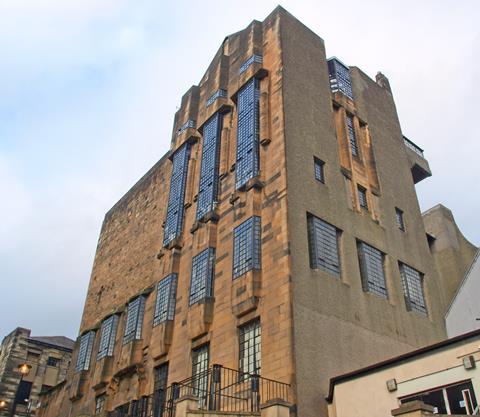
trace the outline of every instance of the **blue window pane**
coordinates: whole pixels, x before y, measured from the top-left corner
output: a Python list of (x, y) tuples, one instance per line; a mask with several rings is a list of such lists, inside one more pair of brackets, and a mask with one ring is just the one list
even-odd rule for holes
[(259, 81), (256, 79), (252, 79), (238, 92), (238, 112), (237, 135), (236, 172), (236, 189), (241, 188), (249, 180), (257, 176), (259, 172)]
[(173, 157), (171, 178), (167, 212), (164, 231), (163, 245), (165, 246), (174, 239), (180, 235), (183, 227), (185, 189), (187, 177), (189, 156), (190, 154), (189, 144), (185, 143), (176, 151)]
[(261, 269), (261, 218), (257, 216), (253, 216), (234, 229), (233, 277), (234, 279), (253, 269)]
[(206, 102), (206, 106), (208, 107), (214, 103), (218, 98), (226, 98), (227, 96), (227, 91), (223, 89), (218, 89)]
[(80, 344), (77, 358), (76, 367), (77, 372), (89, 369), (91, 356), (95, 337), (95, 331), (94, 330), (88, 332), (81, 336), (80, 340)]
[(177, 281), (177, 273), (172, 273), (160, 281), (157, 286), (157, 292), (154, 315), (153, 324), (155, 326), (167, 320), (173, 320), (175, 312)]
[(218, 191), (218, 177), (220, 153), (220, 142), (222, 123), (222, 116), (217, 113), (205, 123), (203, 133), (203, 140), (202, 157), (200, 173), (199, 191), (198, 192), (196, 218), (197, 220), (213, 210), (217, 199)]
[(127, 310), (127, 316), (124, 335), (123, 344), (129, 343), (130, 341), (135, 340), (141, 339), (141, 335), (143, 322), (145, 302), (145, 296), (140, 296), (128, 303)]
[(100, 339), (99, 348), (97, 356), (97, 359), (100, 359), (104, 357), (113, 355), (116, 334), (118, 321), (118, 315), (113, 315), (103, 321), (101, 325), (100, 334)]
[(192, 258), (192, 266), (190, 286), (189, 304), (191, 305), (213, 295), (213, 282), (214, 272), (215, 252), (215, 248), (208, 248)]
[(336, 58), (332, 58), (328, 60), (329, 75), (331, 90), (333, 92), (339, 91), (344, 94), (348, 97), (353, 100), (353, 94), (349, 68), (342, 63)]
[(242, 64), (241, 68), (240, 66), (239, 74), (241, 74), (246, 71), (249, 67), (249, 66), (255, 62), (260, 63), (260, 64), (263, 63), (263, 57), (260, 55), (255, 55), (255, 54), (251, 56)]

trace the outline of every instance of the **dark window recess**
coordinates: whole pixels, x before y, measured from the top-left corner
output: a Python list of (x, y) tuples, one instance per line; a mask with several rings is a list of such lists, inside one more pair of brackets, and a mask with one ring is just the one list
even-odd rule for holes
[(95, 414), (99, 414), (103, 412), (105, 408), (106, 396), (107, 395), (103, 394), (98, 396), (97, 396), (95, 400)]
[(209, 356), (209, 345), (207, 344), (193, 350), (192, 353), (192, 394), (199, 398), (200, 405), (204, 405), (206, 403), (208, 392), (208, 378)]
[(47, 362), (47, 366), (57, 367), (61, 359), (53, 357), (48, 357)]
[(77, 358), (76, 367), (77, 372), (89, 369), (90, 362), (95, 335), (95, 331), (92, 330), (88, 332), (81, 336), (80, 340), (80, 344)]
[(346, 118), (347, 120), (347, 132), (351, 150), (352, 155), (355, 156), (359, 156), (359, 151), (356, 133), (355, 130), (354, 121), (352, 116), (347, 114)]
[(477, 402), (471, 381), (467, 381), (454, 384), (446, 387), (434, 389), (411, 395), (400, 400), (402, 404), (418, 400), (434, 407), (434, 414), (461, 415), (472, 415), (477, 406)]
[(234, 230), (233, 264), (233, 277), (234, 279), (244, 274), (248, 271), (254, 269), (261, 269), (261, 218), (257, 216), (253, 216), (238, 226)]
[(97, 360), (109, 356), (113, 356), (114, 349), (118, 323), (119, 318), (118, 315), (112, 315), (103, 321), (101, 325), (100, 333), (100, 337), (99, 348), (97, 356)]
[(17, 404), (21, 404), (26, 406), (30, 397), (31, 390), (32, 386), (32, 382), (30, 382), (22, 380), (18, 386), (17, 395), (16, 393), (15, 402)]
[(427, 312), (423, 288), (423, 274), (405, 264), (401, 263), (399, 264), (406, 305), (407, 309), (415, 311), (422, 314), (427, 315)]
[(156, 298), (153, 322), (153, 327), (165, 321), (172, 320), (174, 319), (176, 301), (177, 279), (177, 273), (172, 273), (160, 281), (157, 285), (157, 294)]
[(403, 211), (397, 208), (395, 210), (397, 226), (401, 231), (405, 231), (405, 227)]
[(189, 143), (184, 143), (173, 155), (171, 179), (170, 180), (170, 189), (169, 193), (167, 213), (165, 222), (163, 244), (165, 246), (180, 235), (183, 227), (185, 190), (188, 171), (188, 164), (190, 152)]
[(331, 91), (335, 92), (339, 91), (348, 97), (353, 100), (353, 96), (351, 80), (349, 70), (350, 69), (336, 58), (330, 58), (328, 61), (328, 66), (330, 83)]
[(206, 298), (213, 296), (213, 280), (214, 274), (215, 252), (215, 248), (207, 248), (201, 252), (192, 259), (192, 264), (190, 286), (189, 305), (194, 304)]
[(127, 310), (127, 315), (124, 335), (123, 340), (123, 344), (129, 343), (130, 341), (135, 340), (141, 339), (142, 326), (144, 317), (145, 297), (143, 296), (139, 296), (133, 300), (128, 303)]
[(370, 292), (382, 297), (388, 298), (388, 294), (386, 286), (384, 267), (384, 254), (377, 249), (363, 242), (358, 242), (357, 248), (358, 252), (362, 283), (364, 291)]
[(339, 239), (340, 231), (335, 227), (312, 215), (307, 215), (308, 231), (308, 235), (310, 258), (310, 267), (314, 269), (321, 269), (334, 275), (340, 276)]
[(324, 169), (324, 162), (317, 158), (314, 158), (314, 169), (315, 179), (323, 183), (325, 182)]
[(165, 410), (166, 402), (166, 398), (168, 375), (168, 363), (166, 363), (154, 368), (154, 384), (153, 407), (153, 417), (162, 417)]
[(254, 78), (242, 87), (238, 93), (237, 110), (238, 108), (237, 137), (236, 163), (235, 167), (236, 177), (235, 185), (237, 189), (241, 188), (249, 180), (259, 175), (259, 80)]
[(217, 201), (218, 191), (218, 177), (220, 153), (220, 141), (222, 125), (222, 117), (218, 112), (205, 123), (203, 130), (203, 141), (200, 177), (197, 204), (196, 218), (197, 220), (213, 210)]
[(252, 374), (260, 374), (261, 366), (261, 331), (260, 320), (257, 319), (244, 325), (239, 328), (239, 371)]
[(366, 210), (368, 210), (368, 206), (367, 195), (366, 189), (360, 186), (357, 187), (358, 191), (358, 198), (360, 207)]

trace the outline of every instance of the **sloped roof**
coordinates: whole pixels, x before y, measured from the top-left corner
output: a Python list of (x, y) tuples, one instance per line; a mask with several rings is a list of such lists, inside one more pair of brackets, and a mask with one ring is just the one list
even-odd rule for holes
[(63, 336), (35, 336), (28, 339), (30, 341), (48, 345), (66, 350), (72, 351), (75, 342), (71, 339), (67, 337)]

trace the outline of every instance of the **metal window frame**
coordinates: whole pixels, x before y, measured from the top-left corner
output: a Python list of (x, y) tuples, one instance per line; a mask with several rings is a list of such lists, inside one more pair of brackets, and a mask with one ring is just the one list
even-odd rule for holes
[(77, 357), (76, 366), (75, 368), (76, 372), (84, 371), (89, 370), (92, 353), (95, 336), (95, 330), (90, 330), (81, 336), (80, 341)]
[(310, 261), (310, 267), (313, 269), (320, 269), (337, 277), (341, 276), (340, 240), (341, 233), (340, 229), (307, 212), (307, 225)]
[(362, 284), (364, 291), (372, 293), (383, 298), (388, 299), (388, 290), (387, 288), (384, 264), (385, 260), (385, 254), (376, 248), (362, 241), (357, 240), (357, 249), (359, 261)]
[(403, 210), (402, 210), (397, 207), (395, 209), (396, 222), (399, 229), (404, 232), (406, 231), (404, 218), (404, 214)]
[(108, 356), (113, 356), (115, 341), (119, 318), (119, 316), (115, 314), (107, 318), (102, 322), (100, 330), (100, 337), (99, 346), (97, 354), (97, 360), (101, 359)]
[(257, 216), (252, 216), (234, 228), (233, 239), (233, 253), (232, 272), (233, 280), (243, 275), (250, 270), (261, 270), (261, 217)]
[(399, 262), (399, 266), (403, 289), (404, 291), (404, 297), (407, 310), (416, 312), (423, 315), (428, 316), (428, 312), (426, 302), (424, 290), (424, 274), (404, 263)]
[(314, 175), (316, 180), (322, 183), (325, 183), (325, 175), (324, 168), (325, 162), (320, 159), (316, 157), (314, 157)]
[(260, 318), (256, 318), (239, 327), (239, 371), (244, 373), (260, 375), (261, 367), (261, 325)]
[(137, 297), (128, 303), (127, 308), (127, 312), (123, 340), (123, 345), (124, 345), (132, 341), (141, 339), (144, 315), (146, 297), (142, 295)]
[(359, 147), (358, 140), (355, 128), (354, 116), (351, 115), (347, 113), (346, 116), (347, 133), (350, 145), (351, 152), (353, 156), (359, 158), (360, 156), (360, 151)]
[(190, 306), (199, 302), (205, 299), (213, 296), (214, 264), (215, 266), (215, 248), (209, 247), (202, 251), (192, 258), (192, 266), (190, 279), (189, 302)]
[(249, 180), (258, 176), (260, 169), (259, 142), (259, 100), (260, 94), (259, 85), (260, 81), (254, 77), (239, 90), (237, 98), (237, 109), (238, 113), (237, 120), (237, 142), (235, 172), (235, 189), (239, 191)]
[(357, 185), (357, 192), (359, 203), (360, 208), (364, 209), (368, 211), (369, 209), (367, 195), (367, 189), (364, 187), (358, 184)]
[(175, 151), (172, 160), (172, 169), (170, 181), (170, 186), (166, 218), (165, 222), (164, 231), (163, 246), (167, 246), (170, 242), (179, 236), (182, 232), (184, 219), (184, 203), (186, 186), (188, 174), (188, 169), (190, 154), (190, 143), (184, 143), (180, 148)]
[(154, 327), (165, 321), (170, 321), (174, 319), (176, 303), (176, 294), (178, 278), (176, 273), (172, 273), (161, 280), (157, 285), (157, 289), (154, 312), (153, 323)]
[(223, 121), (223, 116), (217, 112), (205, 123), (203, 130), (203, 141), (200, 174), (197, 202), (196, 215), (196, 220), (199, 220), (214, 209), (218, 199), (219, 175), (221, 139), (221, 133)]
[(334, 57), (327, 60), (329, 74), (330, 86), (332, 93), (339, 92), (345, 95), (352, 100), (354, 100), (353, 93), (352, 84), (349, 69), (350, 68), (341, 62), (341, 61)]

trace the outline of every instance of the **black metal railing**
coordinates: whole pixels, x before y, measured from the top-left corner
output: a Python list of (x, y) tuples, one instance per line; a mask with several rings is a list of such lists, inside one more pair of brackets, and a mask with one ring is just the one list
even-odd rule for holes
[(407, 147), (412, 150), (416, 153), (423, 158), (424, 157), (424, 153), (423, 149), (422, 149), (409, 139), (407, 137), (403, 136), (404, 142)]
[(247, 373), (217, 365), (213, 365), (212, 367), (192, 377), (173, 384), (162, 390), (158, 390), (151, 395), (140, 398), (124, 405), (107, 414), (108, 417), (175, 417), (175, 400), (187, 396), (194, 397), (198, 402), (198, 409), (211, 411), (234, 412), (250, 412), (255, 413), (260, 411), (260, 405), (275, 399), (279, 399), (288, 402), (290, 401), (290, 385), (254, 374)]

